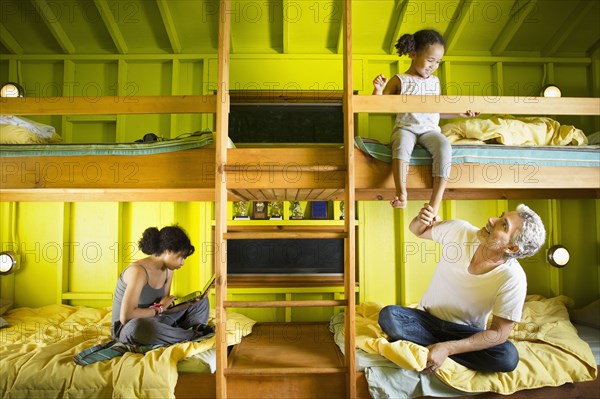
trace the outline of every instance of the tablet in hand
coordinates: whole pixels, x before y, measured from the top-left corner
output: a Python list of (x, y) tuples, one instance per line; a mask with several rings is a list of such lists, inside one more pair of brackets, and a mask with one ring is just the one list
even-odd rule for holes
[(181, 305), (201, 300), (206, 294), (214, 282), (216, 276), (214, 274), (209, 280), (203, 290), (199, 291), (195, 291), (183, 297), (176, 300), (170, 308), (171, 309), (175, 308)]

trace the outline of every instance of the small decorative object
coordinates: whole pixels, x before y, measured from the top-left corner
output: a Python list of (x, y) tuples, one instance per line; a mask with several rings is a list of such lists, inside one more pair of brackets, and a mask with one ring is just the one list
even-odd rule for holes
[(252, 218), (256, 220), (261, 220), (268, 219), (268, 207), (267, 202), (261, 201), (256, 201), (258, 202), (253, 202), (253, 211)]
[(340, 220), (344, 220), (344, 201), (340, 201), (339, 208), (341, 213), (340, 218)]
[(270, 211), (270, 215), (269, 219), (274, 220), (281, 220), (282, 218), (282, 209), (283, 205), (281, 201), (272, 201), (274, 202), (269, 202)]
[(290, 220), (301, 220), (304, 218), (304, 214), (301, 205), (299, 201), (294, 201), (290, 203), (290, 212), (291, 210)]
[(233, 219), (236, 220), (248, 220), (250, 219), (248, 213), (248, 202), (246, 201), (237, 201), (233, 203), (234, 211), (234, 215)]
[(328, 205), (327, 201), (314, 201), (312, 202), (311, 203), (311, 219), (327, 219), (328, 217)]

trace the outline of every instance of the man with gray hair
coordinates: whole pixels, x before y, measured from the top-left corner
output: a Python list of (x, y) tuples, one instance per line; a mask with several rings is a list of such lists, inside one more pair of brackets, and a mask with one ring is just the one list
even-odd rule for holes
[[(435, 271), (431, 282), (416, 309), (393, 305), (384, 307), (379, 314), (379, 324), (391, 341), (407, 340), (429, 348), (425, 372), (436, 372), (447, 357), (473, 370), (507, 372), (515, 369), (519, 361), (518, 352), (508, 338), (515, 322), (519, 322), (527, 290), (526, 274), (516, 259), (534, 255), (544, 244), (546, 235), (544, 226), (539, 216), (525, 205), (521, 204), (513, 211), (503, 213), (498, 217), (489, 218), (485, 226), (478, 228), (465, 221), (453, 220), (439, 222), (430, 205), (426, 204), (410, 224), (410, 231), (420, 238), (432, 240), (442, 244), (443, 255)], [(488, 327), (487, 323), (491, 314), (493, 319)]]

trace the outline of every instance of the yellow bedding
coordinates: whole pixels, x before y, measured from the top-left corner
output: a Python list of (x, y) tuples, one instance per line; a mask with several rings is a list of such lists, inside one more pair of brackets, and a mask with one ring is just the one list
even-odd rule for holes
[[(155, 349), (145, 354), (131, 353), (106, 361), (94, 363), (85, 367), (76, 365), (73, 361), (73, 356), (90, 347), (110, 340), (111, 308), (93, 308), (62, 305), (51, 305), (39, 308), (18, 308), (8, 312), (3, 316), (10, 324), (9, 328), (0, 329), (0, 390), (2, 398), (134, 398), (172, 398), (178, 377), (177, 364), (180, 360), (216, 346), (214, 337), (202, 342), (188, 342)], [(240, 314), (228, 313), (227, 340), (229, 345), (239, 343), (242, 337), (250, 333), (255, 322)]]
[[(522, 320), (514, 328), (510, 338), (518, 349), (520, 361), (516, 369), (508, 373), (490, 373), (473, 371), (448, 358), (436, 373), (437, 377), (448, 385), (465, 392), (494, 392), (504, 394), (510, 394), (519, 390), (537, 388), (545, 386), (557, 386), (570, 382), (594, 380), (597, 376), (597, 366), (589, 345), (578, 336), (575, 327), (570, 323), (566, 305), (572, 305), (572, 300), (563, 296), (547, 299), (540, 296), (529, 296), (525, 302)], [(378, 353), (404, 369), (420, 371), (426, 367), (427, 348), (405, 341), (388, 342), (377, 321), (381, 305), (366, 302), (356, 308), (356, 346), (369, 353)]]
[(588, 143), (586, 135), (580, 130), (571, 125), (562, 125), (557, 121), (547, 117), (515, 117), (508, 115), (501, 115), (483, 119), (464, 119), (451, 122), (442, 126), (442, 132), (452, 144), (475, 144), (494, 143), (514, 146), (521, 145), (584, 145)]

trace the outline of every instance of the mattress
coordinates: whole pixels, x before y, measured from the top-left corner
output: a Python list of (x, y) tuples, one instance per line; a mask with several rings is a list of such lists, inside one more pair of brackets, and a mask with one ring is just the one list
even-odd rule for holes
[[(0, 330), (0, 368), (3, 376), (0, 380), (0, 396), (20, 398), (82, 397), (91, 398), (120, 397), (173, 397), (179, 372), (209, 373), (213, 371), (216, 357), (214, 352), (215, 336), (200, 342), (185, 342), (153, 349), (143, 353), (127, 352), (107, 360), (97, 361), (84, 366), (75, 364), (73, 357), (84, 350), (110, 340), (111, 307), (95, 308), (54, 304), (37, 308), (16, 308), (3, 315), (9, 326)], [(227, 323), (227, 345), (239, 344), (243, 336), (251, 333), (254, 321), (238, 313), (229, 312)], [(214, 311), (211, 311), (210, 323), (214, 323)]]
[(213, 134), (210, 132), (199, 134), (181, 138), (153, 142), (141, 143), (136, 142), (130, 143), (79, 143), (65, 144), (61, 143), (57, 144), (6, 144), (0, 145), (0, 154), (4, 157), (58, 156), (120, 155), (147, 155), (201, 148), (209, 145), (213, 143)]
[[(520, 390), (538, 388), (546, 386), (559, 386), (567, 382), (590, 381), (597, 377), (599, 330), (577, 325), (577, 331), (570, 322), (565, 303), (572, 303), (571, 299), (563, 296), (548, 298), (532, 295), (525, 302), (522, 321), (514, 328), (511, 338), (518, 350), (521, 360), (516, 370), (509, 373), (478, 373), (457, 364), (451, 359), (447, 359), (435, 375), (417, 371), (424, 367), (417, 355), (404, 349), (417, 346), (406, 345), (401, 341), (389, 344), (377, 323), (378, 312), (381, 306), (373, 303), (364, 303), (357, 307), (356, 325), (357, 369), (364, 372), (369, 386), (369, 391), (373, 397), (404, 397), (437, 396), (448, 397), (487, 392), (510, 394)], [(344, 318), (341, 312), (330, 320), (330, 329), (339, 348), (344, 352)], [(397, 366), (397, 360), (402, 360), (406, 367)]]
[[(600, 167), (600, 146), (509, 146), (498, 144), (490, 144), (486, 145), (452, 145), (452, 163), (507, 164), (511, 165), (515, 164), (543, 166), (567, 166)], [(391, 163), (391, 148), (377, 141), (356, 136), (355, 141), (355, 146), (364, 152), (381, 161)], [(432, 165), (432, 157), (426, 149), (416, 146), (412, 154), (410, 165)]]

